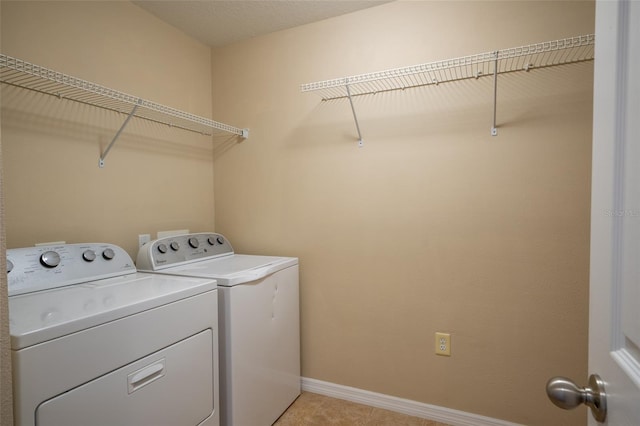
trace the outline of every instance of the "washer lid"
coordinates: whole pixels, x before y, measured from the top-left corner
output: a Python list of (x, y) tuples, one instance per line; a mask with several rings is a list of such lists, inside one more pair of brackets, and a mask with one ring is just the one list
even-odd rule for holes
[(235, 254), (227, 256), (190, 263), (179, 266), (164, 269), (158, 272), (165, 274), (216, 279), (219, 286), (232, 286), (257, 280), (291, 266), (298, 264), (298, 259), (290, 257), (280, 257), (249, 255), (241, 255)]
[(19, 295), (9, 297), (9, 308), (11, 343), (13, 350), (20, 349), (112, 321), (150, 309), (216, 289), (216, 280), (200, 279), (140, 273), (134, 273), (118, 277), (106, 279), (49, 290)]

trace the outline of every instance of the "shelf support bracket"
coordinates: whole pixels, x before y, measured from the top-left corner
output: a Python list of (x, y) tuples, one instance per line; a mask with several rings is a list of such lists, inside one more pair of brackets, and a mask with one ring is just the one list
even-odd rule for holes
[(491, 132), (491, 136), (497, 136), (498, 133), (496, 124), (497, 106), (497, 91), (498, 69), (498, 61), (499, 51), (495, 51), (494, 72), (494, 79), (493, 102), (493, 118)]
[(128, 115), (124, 122), (111, 141), (105, 150), (101, 155), (99, 159), (99, 167), (102, 168), (104, 167), (104, 161), (112, 147), (130, 120), (134, 115), (136, 111), (141, 104), (143, 99), (138, 99), (136, 104)]
[(356, 113), (349, 87), (348, 80), (347, 80), (345, 85), (348, 97), (352, 111), (357, 131), (358, 135), (358, 145), (359, 147), (363, 147), (363, 142), (361, 133)]

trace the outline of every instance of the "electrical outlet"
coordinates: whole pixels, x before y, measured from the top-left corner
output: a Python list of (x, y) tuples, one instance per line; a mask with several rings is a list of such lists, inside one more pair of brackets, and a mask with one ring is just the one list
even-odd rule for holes
[(150, 234), (140, 234), (139, 237), (139, 248), (146, 243), (150, 241)]
[(451, 337), (449, 333), (435, 332), (435, 351), (436, 355), (447, 356), (451, 356)]

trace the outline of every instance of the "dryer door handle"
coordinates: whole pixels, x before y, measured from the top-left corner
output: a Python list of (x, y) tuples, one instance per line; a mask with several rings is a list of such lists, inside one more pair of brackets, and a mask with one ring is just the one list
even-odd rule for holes
[(128, 375), (128, 393), (130, 394), (149, 384), (165, 375), (165, 358), (162, 359), (151, 364)]

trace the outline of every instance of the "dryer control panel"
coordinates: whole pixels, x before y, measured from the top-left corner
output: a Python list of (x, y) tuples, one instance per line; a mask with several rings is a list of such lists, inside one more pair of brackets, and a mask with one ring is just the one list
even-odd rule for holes
[(105, 243), (83, 243), (79, 244), (62, 244), (10, 249), (6, 250), (7, 264), (8, 292), (10, 296), (44, 290), (128, 274), (136, 272), (136, 268), (129, 254), (119, 246)]
[(154, 271), (190, 262), (230, 255), (234, 254), (233, 248), (222, 234), (210, 233), (195, 233), (178, 235), (155, 240), (145, 243), (139, 250), (136, 263), (138, 269), (142, 271)]

